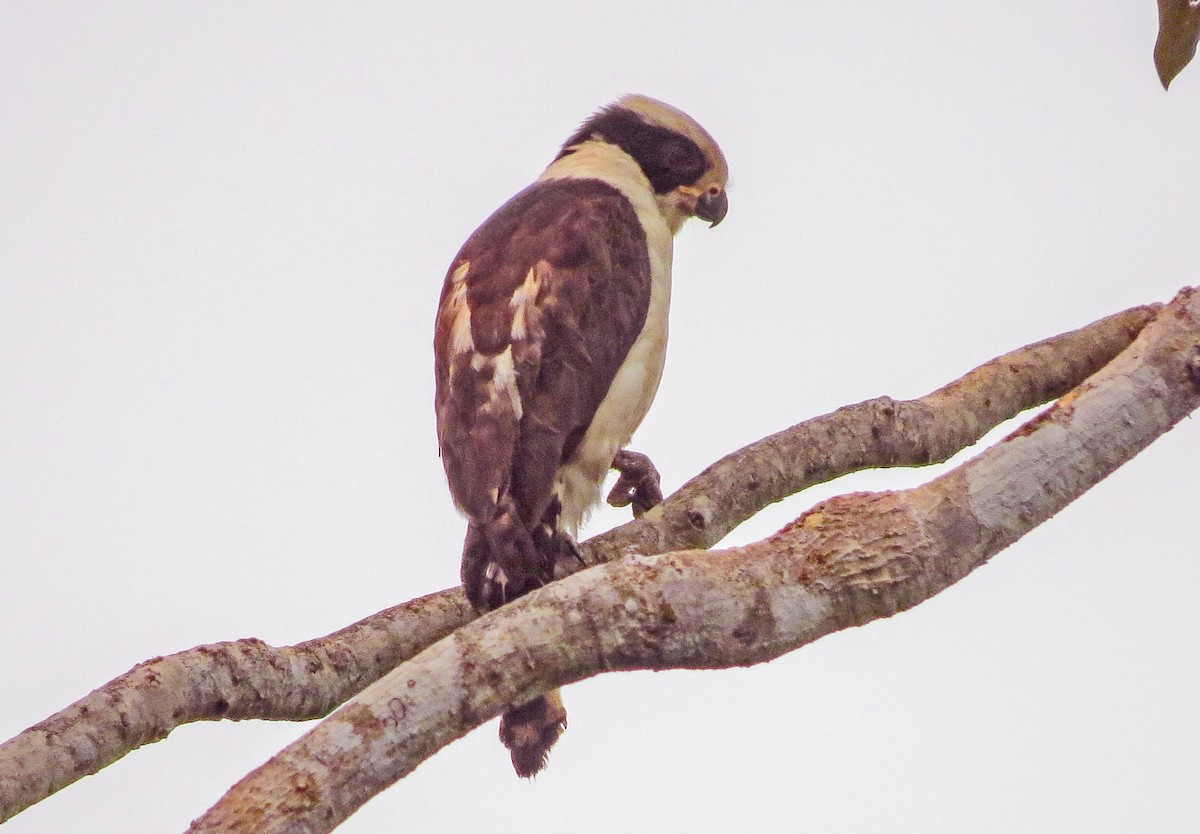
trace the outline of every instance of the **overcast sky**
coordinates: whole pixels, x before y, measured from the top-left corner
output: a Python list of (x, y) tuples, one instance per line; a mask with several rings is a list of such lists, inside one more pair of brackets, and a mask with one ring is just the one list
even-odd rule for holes
[[(498, 205), (533, 179), (590, 111), (628, 91), (654, 95), (687, 110), (720, 141), (732, 168), (729, 218), (715, 231), (694, 223), (677, 238), (671, 348), (658, 400), (632, 445), (655, 459), (670, 490), (728, 451), (793, 423), (872, 396), (919, 397), (995, 355), (1200, 282), (1200, 67), (1187, 69), (1166, 95), (1150, 63), (1157, 16), (1152, 0), (1012, 0), (1008, 2), (552, 3), (5, 3), (0, 4), (0, 560), (0, 739), (9, 737), (148, 657), (249, 635), (281, 646), (324, 634), (397, 602), (455, 585), (464, 523), (452, 510), (436, 451), (432, 411), (431, 322), (445, 268), (463, 239)], [(613, 674), (566, 690), (571, 726), (536, 783), (516, 780), (491, 723), (446, 749), (346, 822), (344, 832), (522, 831), (1105, 832), (1193, 830), (1200, 813), (1199, 425), (1190, 419), (1065, 511), (964, 581), (911, 612), (827, 639), (752, 670)], [(306, 726), (250, 722), (187, 726), (9, 821), (4, 834), (177, 832)], [(871, 472), (799, 495), (744, 525), (729, 542), (759, 539), (828, 494), (921, 484), (939, 470)], [(612, 510), (594, 518), (592, 533), (626, 518)]]

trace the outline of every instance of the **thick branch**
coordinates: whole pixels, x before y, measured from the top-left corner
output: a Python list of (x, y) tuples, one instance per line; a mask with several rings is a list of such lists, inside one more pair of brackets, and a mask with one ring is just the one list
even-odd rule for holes
[(398, 668), (238, 784), (191, 828), (196, 832), (328, 832), (373, 795), (412, 770), (435, 751), (510, 706), (552, 688), (609, 670), (731, 667), (770, 660), (829, 633), (904, 610), (943, 590), (1068, 504), (1200, 405), (1200, 290), (1182, 292), (1119, 358), (1001, 443), (948, 474), (918, 488), (898, 493), (857, 493), (825, 501), (767, 540), (742, 548), (627, 557), (560, 581), (467, 625)]
[(1025, 410), (1058, 398), (1100, 369), (1125, 349), (1163, 305), (1155, 304), (1130, 309), (1078, 329), (1026, 346), (983, 364), (949, 385), (916, 400), (899, 401), (882, 396), (814, 418), (751, 444), (713, 464), (648, 514), (587, 542), (584, 555), (593, 563), (608, 561), (625, 553), (658, 553), (687, 548), (707, 549), (763, 508), (807, 488), (864, 469), (898, 466), (919, 466), (942, 462), (974, 443), (995, 426)]
[(165, 738), (173, 728), (192, 721), (253, 718), (300, 720), (321, 717), (398, 665), (476, 616), (459, 588), (423, 597), (386, 610), (332, 634), (290, 647), (275, 648), (253, 638), (208, 645), (148, 660), (0, 746), (0, 822), (84, 776), (94, 773), (136, 748)]
[[(405, 660), (471, 620), (474, 616), (459, 589), (450, 589), (385, 610), (336, 633), (291, 647), (276, 648), (254, 639), (203, 646), (143, 663), (0, 746), (0, 821), (149, 742), (163, 739), (175, 726), (199, 720), (260, 718), (298, 720), (320, 717)], [(664, 503), (635, 521), (592, 539), (582, 547), (589, 563), (609, 561), (627, 553), (657, 553), (688, 548), (707, 548), (765, 506), (812, 485), (864, 468), (934, 463), (973, 443), (997, 423), (1068, 391), (1123, 350), (1162, 305), (1151, 305), (1132, 309), (988, 362), (954, 383), (916, 401), (875, 399), (805, 422), (737, 451), (705, 470)]]

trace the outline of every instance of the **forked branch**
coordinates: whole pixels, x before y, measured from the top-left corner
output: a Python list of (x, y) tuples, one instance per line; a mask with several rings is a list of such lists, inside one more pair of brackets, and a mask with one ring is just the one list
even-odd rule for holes
[(824, 502), (766, 540), (741, 548), (631, 556), (570, 576), (468, 624), (399, 667), (239, 783), (192, 827), (191, 831), (329, 832), (363, 803), (445, 745), (509, 707), (558, 686), (614, 669), (727, 668), (770, 660), (829, 633), (908, 609), (951, 585), (1078, 497), (1200, 405), (1200, 291), (1184, 290), (1120, 356), (996, 446), (924, 486), (900, 492), (850, 494)]
[[(162, 739), (176, 726), (198, 720), (259, 718), (296, 721), (323, 716), (396, 666), (475, 618), (459, 589), (450, 589), (388, 609), (331, 635), (280, 649), (252, 639), (214, 644), (147, 661), (0, 746), (0, 822), (85, 775), (96, 772), (142, 744)], [(1000, 421), (1069, 391), (1123, 350), (1162, 306), (1138, 307), (990, 361), (956, 382), (915, 401), (875, 399), (800, 424), (735, 452), (697, 476), (666, 502), (635, 521), (590, 540), (582, 547), (590, 564), (606, 562), (628, 553), (651, 554), (710, 546), (763, 507), (809, 486), (864, 468), (933, 463), (974, 442)]]

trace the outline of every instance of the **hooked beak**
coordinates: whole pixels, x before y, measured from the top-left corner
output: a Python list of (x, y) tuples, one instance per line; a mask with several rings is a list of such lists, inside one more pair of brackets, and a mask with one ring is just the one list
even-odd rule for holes
[(715, 193), (705, 192), (697, 198), (694, 216), (710, 222), (710, 228), (714, 227), (723, 220), (728, 210), (728, 198), (724, 189)]

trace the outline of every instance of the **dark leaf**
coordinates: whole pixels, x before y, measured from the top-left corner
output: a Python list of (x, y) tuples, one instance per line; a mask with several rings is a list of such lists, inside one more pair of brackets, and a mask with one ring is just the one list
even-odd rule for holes
[(1158, 0), (1159, 16), (1159, 31), (1154, 50), (1155, 66), (1164, 89), (1168, 88), (1170, 83), (1187, 65), (1195, 54), (1200, 33), (1200, 3), (1187, 0)]

